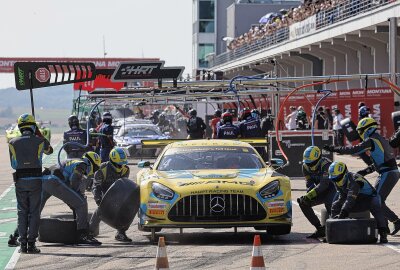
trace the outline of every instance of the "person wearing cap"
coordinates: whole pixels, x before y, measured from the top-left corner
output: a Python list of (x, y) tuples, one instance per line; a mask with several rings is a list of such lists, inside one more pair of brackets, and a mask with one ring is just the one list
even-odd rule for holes
[(381, 204), (385, 218), (392, 222), (394, 226), (394, 228), (391, 234), (393, 235), (400, 231), (400, 220), (397, 214), (392, 211), (386, 204), (386, 200), (389, 195), (400, 178), (400, 174), (396, 162), (393, 149), (389, 144), (388, 140), (386, 139), (377, 132), (378, 127), (378, 123), (372, 118), (367, 117), (360, 120), (357, 126), (357, 132), (363, 141), (357, 145), (346, 147), (336, 147), (333, 145), (325, 145), (324, 149), (331, 152), (335, 152), (340, 154), (344, 154), (359, 155), (357, 154), (368, 152), (373, 163), (366, 168), (357, 172), (361, 175), (364, 176), (377, 170), (378, 176), (374, 186), (381, 198)]
[(325, 236), (325, 227), (321, 225), (319, 218), (316, 215), (312, 207), (322, 204), (324, 205), (329, 215), (330, 214), (332, 202), (335, 196), (336, 192), (334, 185), (331, 182), (328, 177), (328, 169), (332, 161), (327, 158), (323, 157), (320, 148), (316, 146), (308, 146), (303, 154), (303, 162), (302, 169), (306, 182), (307, 193), (299, 198), (297, 200), (303, 213), (310, 223), (316, 228), (315, 232), (306, 238), (317, 238)]
[(197, 117), (197, 112), (195, 109), (191, 109), (189, 112), (190, 117), (187, 123), (187, 127), (188, 139), (201, 139), (204, 137), (204, 133), (206, 128), (206, 126), (203, 119), (199, 117)]
[[(78, 143), (82, 145), (82, 146), (86, 145), (87, 140), (87, 136), (86, 131), (80, 128), (80, 125), (78, 117), (74, 115), (72, 115), (68, 118), (68, 122), (70, 129), (70, 130), (64, 132), (63, 138), (63, 144), (70, 142)], [(72, 158), (81, 158), (84, 153), (88, 150), (86, 147), (80, 147), (76, 145), (67, 145), (63, 148), (67, 154), (67, 158), (71, 159)]]
[(220, 109), (216, 109), (218, 110), (215, 110), (214, 117), (211, 121), (210, 126), (212, 130), (212, 139), (217, 138), (217, 131), (218, 127), (220, 124), (222, 113)]
[(332, 203), (331, 216), (335, 219), (344, 219), (348, 217), (351, 212), (360, 212), (369, 210), (376, 220), (378, 229), (380, 236), (380, 243), (387, 243), (387, 232), (388, 230), (386, 221), (381, 207), (380, 196), (372, 185), (361, 175), (357, 173), (353, 173), (349, 172), (346, 165), (342, 162), (333, 162), (329, 167), (328, 171), (329, 175), (329, 179), (333, 182), (338, 192), (338, 196), (336, 196), (334, 202)]
[(11, 166), (15, 171), (13, 174), (17, 202), (18, 216), (18, 226), (20, 249), (20, 253), (40, 253), (40, 251), (36, 246), (36, 239), (38, 235), (40, 218), (40, 210), (42, 186), (42, 160), (43, 154), (50, 155), (53, 150), (48, 140), (43, 137), (37, 127), (35, 119), (32, 115), (26, 114), (22, 114), (18, 119), (18, 127), (21, 133), (21, 136), (14, 138), (9, 141), (9, 150)]
[(229, 112), (225, 112), (222, 116), (221, 124), (218, 128), (216, 138), (219, 139), (234, 139), (238, 138), (240, 132), (238, 127), (233, 124), (233, 117), (231, 113)]
[(102, 134), (99, 136), (100, 150), (100, 154), (102, 162), (105, 162), (109, 160), (109, 154), (111, 150), (114, 146), (113, 136), (114, 130), (112, 124), (112, 116), (110, 112), (104, 112), (103, 114), (102, 121), (102, 125), (98, 128), (98, 132)]

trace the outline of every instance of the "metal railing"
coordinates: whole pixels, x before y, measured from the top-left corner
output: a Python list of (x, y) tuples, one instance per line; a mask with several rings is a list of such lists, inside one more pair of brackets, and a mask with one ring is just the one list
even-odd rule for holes
[[(316, 29), (318, 30), (332, 25), (336, 23), (369, 11), (396, 1), (390, 0), (347, 0), (331, 8), (317, 13), (316, 14)], [(265, 49), (272, 46), (283, 42), (289, 39), (289, 26), (278, 30), (274, 33), (266, 37), (241, 46), (234, 50), (226, 52), (216, 56), (213, 62), (213, 66), (217, 66), (239, 58)]]

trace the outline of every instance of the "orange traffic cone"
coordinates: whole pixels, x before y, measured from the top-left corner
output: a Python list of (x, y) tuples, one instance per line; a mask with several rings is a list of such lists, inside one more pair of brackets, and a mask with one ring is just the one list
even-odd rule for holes
[(253, 249), (252, 254), (252, 258), (251, 263), (250, 270), (264, 270), (266, 269), (265, 266), (262, 252), (261, 248), (261, 244), (260, 235), (255, 235), (254, 238)]
[(164, 237), (159, 237), (157, 253), (156, 258), (156, 264), (155, 269), (158, 270), (169, 270), (169, 265), (166, 250)]

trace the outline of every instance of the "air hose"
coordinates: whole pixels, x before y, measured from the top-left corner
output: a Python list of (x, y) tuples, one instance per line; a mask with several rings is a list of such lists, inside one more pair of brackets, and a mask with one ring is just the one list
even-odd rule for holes
[(328, 97), (332, 92), (331, 90), (318, 90), (317, 93), (327, 93), (322, 97), (320, 98), (316, 104), (312, 113), (311, 133), (312, 145), (312, 146), (316, 145), (314, 143), (314, 125), (316, 116), (316, 112), (318, 108), (321, 101)]

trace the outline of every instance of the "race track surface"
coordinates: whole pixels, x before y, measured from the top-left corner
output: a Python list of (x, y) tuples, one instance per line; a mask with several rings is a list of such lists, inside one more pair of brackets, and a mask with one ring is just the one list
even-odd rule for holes
[[(389, 245), (331, 245), (315, 240), (305, 239), (306, 235), (310, 234), (314, 229), (303, 216), (298, 206), (294, 204), (293, 209), (294, 220), (291, 234), (284, 236), (275, 237), (267, 236), (264, 231), (256, 231), (250, 228), (238, 228), (238, 234), (234, 233), (233, 229), (185, 229), (182, 234), (176, 229), (166, 229), (156, 235), (165, 236), (170, 269), (248, 269), (250, 265), (253, 238), (256, 233), (261, 233), (262, 249), (267, 269), (400, 269), (400, 237), (389, 236)], [(99, 239), (104, 244), (99, 247), (67, 246), (37, 242), (39, 247), (42, 251), (41, 255), (17, 254), (14, 248), (6, 248), (6, 242), (9, 234), (16, 225), (16, 214), (14, 188), (9, 189), (12, 183), (11, 179), (8, 156), (1, 154), (0, 159), (1, 163), (0, 172), (0, 194), (4, 194), (0, 198), (0, 269), (7, 265), (16, 269), (154, 269), (157, 246), (150, 242), (150, 233), (137, 231), (136, 219), (126, 234), (134, 240), (131, 244), (122, 244), (114, 240), (115, 230), (101, 222)], [(47, 203), (42, 216), (46, 216), (57, 213), (70, 213), (69, 208), (57, 199), (52, 198)], [(353, 172), (363, 167), (361, 160), (348, 156), (338, 156), (338, 160), (345, 161)], [(393, 208), (395, 212), (400, 213), (400, 202), (395, 200), (400, 196), (399, 185), (388, 198), (388, 205)], [(293, 201), (304, 193), (305, 184), (303, 180), (292, 180), (293, 191), (292, 196)], [(7, 147), (3, 135), (0, 139), (0, 153), (7, 153)], [(95, 205), (91, 194), (87, 193), (90, 210), (95, 209)], [(138, 170), (135, 166), (131, 166), (131, 179)], [(373, 183), (377, 175), (372, 173), (368, 179)], [(54, 162), (54, 158), (49, 158), (46, 162)], [(60, 138), (54, 135), (54, 141)], [(322, 208), (316, 207), (317, 213)]]

